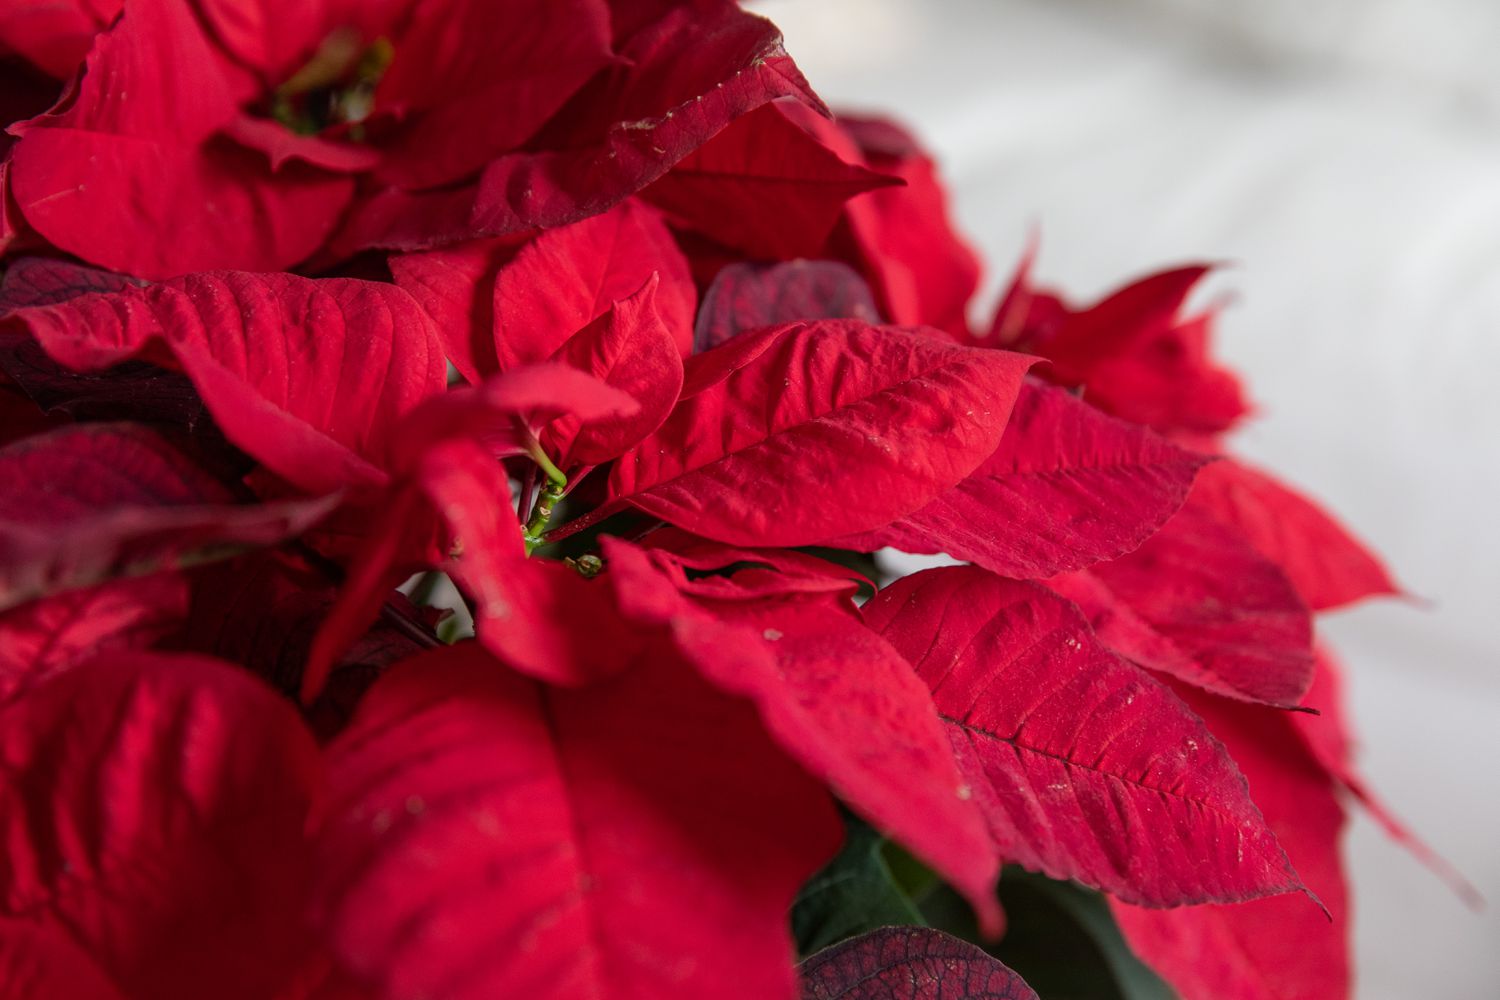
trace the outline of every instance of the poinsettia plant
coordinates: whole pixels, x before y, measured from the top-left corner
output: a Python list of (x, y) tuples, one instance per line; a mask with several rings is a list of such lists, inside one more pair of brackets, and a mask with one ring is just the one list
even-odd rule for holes
[[(0, 994), (18, 998), (737, 998), (1036, 997), (1334, 998), (1348, 994), (1347, 893), (1337, 847), (1348, 801), (1361, 799), (1407, 842), (1351, 765), (1334, 660), (1315, 643), (1315, 613), (1398, 590), (1381, 563), (1315, 503), (1230, 454), (1224, 437), (1248, 410), (1238, 382), (1209, 353), (1214, 314), (1185, 308), (1208, 267), (1168, 269), (1083, 306), (1037, 286), (1025, 261), (988, 322), (973, 324), (979, 265), (950, 223), (932, 160), (894, 123), (830, 114), (800, 75), (771, 24), (725, 0), (294, 0), (14, 0), (0, 16), (4, 112), (0, 310)], [(891, 549), (954, 561), (896, 579), (878, 554)]]

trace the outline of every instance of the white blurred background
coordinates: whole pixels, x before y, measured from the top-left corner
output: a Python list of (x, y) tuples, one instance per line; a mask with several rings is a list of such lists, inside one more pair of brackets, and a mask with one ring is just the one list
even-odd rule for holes
[(1037, 277), (1083, 300), (1166, 263), (1206, 259), (1235, 261), (1211, 288), (1239, 296), (1220, 324), (1220, 353), (1246, 376), (1260, 415), (1237, 437), (1240, 450), (1321, 498), (1384, 554), (1407, 589), (1434, 602), (1431, 609), (1379, 602), (1330, 618), (1325, 631), (1346, 659), (1364, 767), (1391, 804), (1488, 896), (1489, 909), (1477, 915), (1360, 815), (1351, 832), (1359, 1000), (1500, 999), (1500, 532), (1500, 44), (1500, 2), (1484, 0), (784, 0), (753, 5), (784, 28), (788, 49), (831, 105), (898, 114), (936, 151), (954, 195), (956, 218), (988, 263), (986, 310), (1035, 224), (1042, 235)]

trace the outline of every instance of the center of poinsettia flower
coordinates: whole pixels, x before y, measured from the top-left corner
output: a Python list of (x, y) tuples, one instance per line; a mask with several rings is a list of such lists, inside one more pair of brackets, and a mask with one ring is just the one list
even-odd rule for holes
[(270, 116), (289, 129), (301, 135), (313, 135), (332, 127), (349, 126), (346, 137), (358, 140), (362, 138), (360, 125), (372, 114), (376, 87), (393, 58), (393, 48), (388, 39), (380, 38), (367, 45), (354, 29), (338, 29), (327, 36), (309, 61), (272, 93)]

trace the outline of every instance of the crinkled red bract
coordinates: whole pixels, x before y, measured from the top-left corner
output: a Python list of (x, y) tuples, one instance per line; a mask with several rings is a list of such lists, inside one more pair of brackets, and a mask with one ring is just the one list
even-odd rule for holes
[[(66, 998), (775, 1000), (1037, 995), (979, 946), (1034, 915), (1000, 910), (1006, 863), (1076, 882), (1095, 941), (1125, 942), (1185, 999), (1348, 996), (1347, 899), (1338, 850), (1345, 792), (1465, 892), (1466, 888), (1374, 796), (1351, 761), (1335, 663), (1313, 644), (1316, 613), (1400, 589), (1375, 555), (1312, 500), (1229, 455), (1223, 437), (1247, 410), (1238, 382), (1209, 352), (1215, 306), (1188, 308), (1208, 267), (1165, 269), (1081, 308), (1033, 283), (1029, 252), (984, 329), (971, 328), (980, 264), (950, 220), (936, 166), (906, 129), (884, 120), (827, 114), (766, 21), (725, 0), (127, 0), (14, 1), (0, 15), (0, 267), (0, 985), (26, 1000)], [(890, 580), (881, 547), (967, 563)], [(916, 895), (936, 928), (877, 926), (918, 916)]]
[[(783, 94), (812, 99), (769, 24), (726, 1), (666, 12), (625, 38), (612, 38), (610, 10), (604, 0), (562, 0), (544, 5), (486, 0), (348, 2), (344, 0), (181, 0), (132, 3), (92, 43), (75, 93), (49, 113), (20, 124), (8, 183), (25, 222), (50, 244), (113, 269), (153, 278), (213, 268), (277, 269), (303, 262), (326, 244), (349, 215), (339, 254), (374, 245), (425, 246), (573, 221), (601, 211), (645, 185), (740, 114)], [(70, 27), (14, 27), (53, 69), (67, 62), (87, 18)], [(618, 163), (602, 192), (575, 175), (598, 156)], [(628, 134), (655, 118), (669, 125), (643, 151)], [(682, 58), (685, 47), (702, 50), (697, 58)]]

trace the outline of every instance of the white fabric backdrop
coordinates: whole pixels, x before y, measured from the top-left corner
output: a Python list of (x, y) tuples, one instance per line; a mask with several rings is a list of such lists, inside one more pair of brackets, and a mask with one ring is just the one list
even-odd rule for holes
[(1493, 1000), (1500, 997), (1500, 647), (1495, 625), (1500, 569), (1500, 201), (1500, 5), (1490, 0), (1111, 0), (768, 0), (755, 6), (783, 27), (789, 49), (830, 104), (895, 113), (914, 125), (943, 162), (960, 225), (982, 250), (990, 269), (986, 306), (1014, 263), (1033, 223), (1042, 231), (1039, 278), (1086, 297), (1160, 264), (1203, 258), (1236, 262), (1212, 287), (1239, 296), (1221, 323), (1220, 351), (1246, 376), (1261, 414), (1239, 438), (1240, 450), (1321, 497), (1385, 554), (1405, 586), (1434, 603), (1427, 609), (1387, 602), (1340, 614), (1326, 629), (1350, 666), (1353, 706), (1367, 771), (1392, 804), (1489, 897), (1490, 909), (1477, 916), (1362, 817), (1351, 834), (1360, 1000)]

